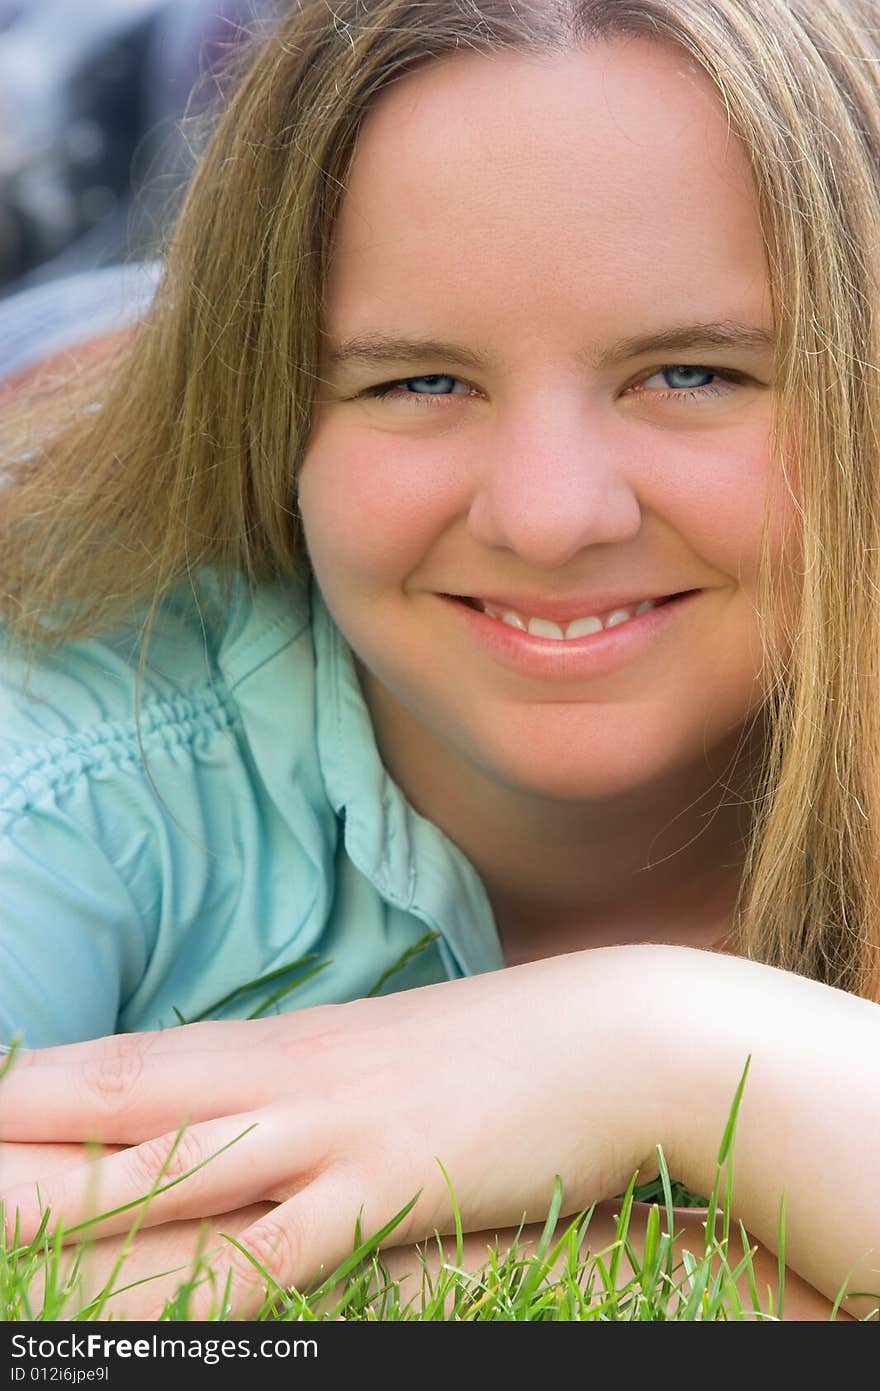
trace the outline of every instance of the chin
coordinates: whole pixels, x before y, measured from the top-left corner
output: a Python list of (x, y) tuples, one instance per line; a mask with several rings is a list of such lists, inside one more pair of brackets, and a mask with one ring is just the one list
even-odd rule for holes
[(499, 758), (490, 775), (514, 791), (537, 797), (574, 802), (598, 801), (639, 791), (656, 776), (662, 775), (662, 769), (639, 762), (634, 764), (631, 759), (611, 760), (599, 766), (587, 755), (574, 760), (568, 750), (555, 757)]

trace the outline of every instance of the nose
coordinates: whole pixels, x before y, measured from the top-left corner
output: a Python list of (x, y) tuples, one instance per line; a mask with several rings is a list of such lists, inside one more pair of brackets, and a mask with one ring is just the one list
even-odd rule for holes
[(575, 402), (555, 402), (548, 408), (519, 412), (503, 425), (498, 421), (482, 454), (468, 514), (468, 526), (473, 537), (485, 546), (509, 548), (537, 568), (558, 569), (588, 546), (632, 540), (641, 528), (641, 507), (626, 469), (623, 445), (612, 425), (604, 424), (585, 407), (582, 398)]

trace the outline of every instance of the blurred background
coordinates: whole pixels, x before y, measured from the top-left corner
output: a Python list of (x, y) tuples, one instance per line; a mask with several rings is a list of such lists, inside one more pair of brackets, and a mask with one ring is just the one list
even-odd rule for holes
[(269, 24), (278, 0), (80, 0), (0, 0), (0, 298), (70, 275), (154, 254), (158, 225), (186, 180), (193, 159), (178, 125), (187, 108), (196, 113), (215, 92), (210, 79), (246, 31)]

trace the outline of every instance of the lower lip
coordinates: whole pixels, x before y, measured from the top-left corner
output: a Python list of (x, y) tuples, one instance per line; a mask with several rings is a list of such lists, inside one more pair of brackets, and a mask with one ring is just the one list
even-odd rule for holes
[(470, 607), (465, 603), (444, 595), (440, 597), (456, 611), (476, 641), (498, 663), (518, 673), (546, 678), (571, 679), (600, 676), (614, 671), (640, 656), (656, 638), (660, 637), (702, 591), (697, 590), (688, 592), (613, 627), (585, 637), (569, 640), (556, 640), (534, 636)]

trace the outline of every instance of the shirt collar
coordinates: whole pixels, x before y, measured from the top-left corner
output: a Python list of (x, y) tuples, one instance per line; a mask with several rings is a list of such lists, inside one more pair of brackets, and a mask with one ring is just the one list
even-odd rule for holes
[(310, 596), (316, 667), (316, 720), (318, 753), (328, 797), (336, 813), (344, 818), (345, 849), (352, 861), (387, 901), (418, 916), (443, 935), (464, 975), (498, 969), (505, 965), (490, 903), (479, 875), (461, 850), (435, 825), (415, 811), (381, 762), (371, 721), (357, 677), (353, 655), (328, 610), (315, 580), (310, 581)]
[(297, 698), (308, 703), (313, 682), (315, 756), (329, 803), (342, 825), (346, 854), (386, 902), (422, 919), (429, 928), (439, 932), (460, 973), (466, 975), (503, 968), (504, 960), (491, 907), (483, 883), (465, 854), (435, 825), (415, 811), (381, 762), (370, 717), (358, 681), (352, 651), (330, 614), (314, 578), (280, 580), (251, 589), (242, 581), (237, 581), (217, 662), (234, 694), (255, 761), (279, 811), (295, 830), (303, 813), (296, 786), (311, 758), (298, 746), (286, 758), (279, 739), (279, 708), (286, 708), (283, 689), (297, 690)]

